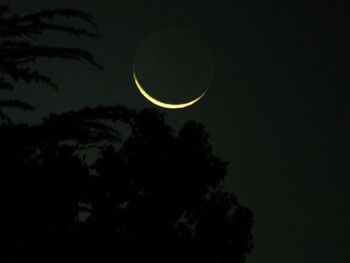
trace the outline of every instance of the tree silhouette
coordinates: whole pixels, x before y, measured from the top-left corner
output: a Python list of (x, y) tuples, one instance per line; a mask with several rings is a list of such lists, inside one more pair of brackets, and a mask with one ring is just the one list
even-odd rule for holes
[[(136, 262), (149, 260), (156, 262), (243, 262), (253, 247), (251, 230), (253, 223), (253, 216), (250, 210), (240, 205), (234, 195), (223, 190), (222, 184), (227, 174), (227, 163), (214, 155), (204, 126), (191, 120), (176, 135), (165, 122), (164, 115), (155, 110), (148, 109), (138, 112), (120, 106), (89, 108), (50, 116), (37, 125), (6, 123), (0, 124), (0, 159), (1, 163), (0, 190), (1, 221), (0, 236), (3, 245), (0, 254), (0, 262)], [(44, 29), (62, 30), (76, 34), (90, 35), (85, 31), (56, 27), (41, 20), (57, 14), (78, 17), (91, 22), (90, 18), (79, 12), (59, 10), (41, 12), (26, 18), (29, 22), (21, 33), (27, 37)], [(8, 57), (8, 63), (1, 64), (3, 76), (13, 75), (6, 66), (12, 64), (16, 66), (13, 70), (19, 74), (17, 79), (21, 78), (30, 82), (36, 78), (26, 79), (16, 61), (16, 50), (14, 47), (12, 58)], [(11, 37), (21, 20), (18, 16), (11, 14), (8, 26), (1, 26), (1, 34)], [(128, 126), (128, 132), (123, 133), (118, 123)], [(27, 73), (39, 76), (27, 67)], [(36, 79), (51, 84), (51, 79), (47, 82), (40, 77)], [(18, 57), (24, 52), (19, 47)], [(12, 85), (3, 81), (3, 87)], [(61, 57), (70, 59), (76, 56)]]
[[(226, 163), (213, 155), (203, 126), (193, 121), (186, 124), (176, 137), (157, 111), (145, 110), (139, 113), (120, 107), (89, 109), (52, 116), (39, 125), (34, 126), (20, 125), (4, 125), (0, 127), (1, 137), (0, 157), (2, 161), (3, 200), (2, 209), (9, 218), (5, 225), (7, 244), (17, 243), (16, 252), (26, 261), (35, 248), (42, 248), (33, 255), (44, 262), (57, 262), (74, 258), (88, 262), (131, 262), (148, 259), (155, 261), (186, 262), (197, 260), (204, 262), (244, 262), (245, 257), (252, 249), (252, 212), (239, 205), (235, 195), (222, 191), (220, 184), (226, 175)], [(131, 128), (130, 134), (124, 141), (117, 131), (112, 132), (111, 121), (127, 123)], [(99, 149), (94, 161), (90, 166), (78, 152)], [(58, 126), (63, 132), (61, 137), (56, 136)], [(41, 237), (36, 241), (31, 240), (32, 236)], [(13, 237), (12, 243), (7, 241)]]

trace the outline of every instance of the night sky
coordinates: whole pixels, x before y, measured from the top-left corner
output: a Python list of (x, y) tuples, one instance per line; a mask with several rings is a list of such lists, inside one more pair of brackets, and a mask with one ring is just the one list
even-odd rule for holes
[[(349, 33), (348, 6), (323, 5), (319, 2), (275, 1), (204, 1), (166, 0), (162, 1), (104, 0), (16, 0), (8, 2), (13, 10), (23, 14), (51, 8), (75, 8), (93, 15), (98, 28), (87, 27), (101, 34), (102, 38), (93, 40), (52, 33), (45, 34), (42, 41), (55, 45), (80, 47), (91, 51), (104, 67), (102, 71), (86, 63), (41, 59), (37, 66), (60, 86), (58, 91), (44, 85), (27, 85), (19, 83), (16, 90), (7, 96), (23, 98), (37, 107), (34, 113), (11, 112), (15, 120), (35, 123), (48, 114), (80, 109), (86, 106), (111, 105), (122, 105), (139, 110), (148, 107), (156, 108), (139, 93), (132, 80), (132, 66), (136, 65), (145, 84), (164, 100), (186, 100), (201, 93), (210, 83), (210, 89), (204, 98), (192, 107), (177, 111), (164, 110), (167, 122), (177, 131), (186, 121), (193, 119), (206, 125), (215, 154), (230, 163), (229, 174), (225, 186), (236, 194), (241, 204), (251, 208), (255, 216), (254, 235), (255, 249), (248, 258), (247, 263), (276, 262), (350, 262), (350, 205), (348, 160), (349, 150), (347, 125), (349, 121)], [(168, 31), (178, 34), (172, 45), (157, 44)], [(82, 22), (71, 20), (70, 24), (85, 26)]]

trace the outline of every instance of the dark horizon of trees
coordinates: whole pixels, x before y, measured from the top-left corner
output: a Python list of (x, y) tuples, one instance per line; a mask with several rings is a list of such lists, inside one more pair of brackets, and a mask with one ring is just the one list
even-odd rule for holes
[[(121, 106), (89, 108), (49, 116), (38, 125), (14, 124), (2, 109), (9, 106), (21, 109), (32, 109), (29, 102), (0, 100), (0, 113), (4, 120), (0, 124), (0, 208), (1, 213), (0, 240), (3, 245), (0, 254), (0, 262), (137, 262), (141, 261), (168, 262), (244, 262), (253, 247), (252, 233), (253, 219), (252, 211), (240, 205), (235, 194), (223, 190), (222, 184), (227, 174), (227, 163), (214, 155), (205, 126), (194, 121), (187, 122), (177, 135), (165, 121), (165, 116), (156, 110), (145, 109), (139, 112)], [(65, 25), (58, 25), (52, 21), (57, 15), (82, 19), (93, 25), (91, 17), (77, 10), (55, 10), (24, 16), (13, 15), (7, 7), (0, 7), (0, 48), (0, 85), (0, 89), (14, 89), (17, 80), (23, 80), (29, 83), (39, 81), (55, 87), (53, 81), (43, 74), (32, 70), (32, 63), (39, 57), (86, 60), (98, 66), (90, 52), (74, 48), (63, 49), (36, 44), (37, 36), (49, 29), (78, 36), (97, 37), (95, 33)], [(117, 124), (127, 125), (129, 131), (125, 134)], [(23, 36), (25, 41), (16, 39)]]

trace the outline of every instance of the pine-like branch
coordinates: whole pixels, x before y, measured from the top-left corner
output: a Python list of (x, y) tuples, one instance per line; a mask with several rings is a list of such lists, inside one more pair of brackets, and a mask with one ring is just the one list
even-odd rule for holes
[[(72, 26), (55, 23), (54, 19), (58, 17), (63, 17), (69, 19), (74, 18), (83, 21), (96, 28), (96, 24), (93, 21), (91, 16), (83, 12), (72, 9), (68, 9), (46, 10), (32, 14), (22, 16), (12, 13), (8, 6), (0, 6), (0, 89), (5, 90), (14, 90), (14, 82), (21, 81), (28, 83), (44, 83), (56, 89), (58, 88), (52, 79), (48, 76), (34, 69), (34, 63), (40, 58), (59, 58), (65, 60), (85, 61), (95, 66), (100, 69), (102, 69), (101, 65), (97, 63), (93, 55), (89, 52), (80, 48), (51, 46), (43, 44), (39, 42), (39, 36), (48, 31), (55, 31), (58, 33), (67, 33), (79, 37), (83, 36), (91, 38), (101, 37), (85, 28), (79, 28)], [(18, 104), (14, 104), (19, 106), (20, 109), (25, 109)], [(0, 104), (0, 107), (5, 106)]]

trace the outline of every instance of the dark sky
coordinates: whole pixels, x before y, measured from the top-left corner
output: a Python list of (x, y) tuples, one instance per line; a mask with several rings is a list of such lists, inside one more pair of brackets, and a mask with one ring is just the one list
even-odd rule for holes
[[(121, 104), (137, 110), (153, 106), (145, 100), (135, 88), (132, 81), (132, 66), (141, 44), (154, 33), (167, 28), (184, 28), (200, 38), (209, 49), (213, 61), (207, 64), (215, 67), (210, 90), (204, 99), (191, 108), (179, 111), (166, 111), (168, 123), (178, 129), (188, 120), (193, 119), (204, 123), (211, 137), (211, 142), (217, 155), (230, 162), (227, 188), (233, 190), (242, 204), (251, 208), (255, 215), (254, 237), (255, 248), (247, 263), (276, 262), (350, 262), (350, 205), (348, 160), (349, 148), (347, 127), (349, 120), (349, 39), (349, 6), (324, 5), (320, 2), (274, 1), (190, 1), (180, 0), (146, 1), (38, 0), (15, 0), (10, 2), (13, 9), (21, 13), (36, 11), (46, 8), (76, 8), (93, 15), (103, 38), (94, 40), (54, 34), (47, 34), (43, 40), (53, 44), (77, 46), (91, 50), (105, 69), (101, 71), (85, 63), (43, 60), (39, 64), (40, 69), (52, 76), (61, 89), (57, 92), (43, 85), (25, 87), (19, 84), (20, 89), (12, 95), (24, 97), (38, 107), (35, 113), (15, 114), (18, 119), (34, 122), (51, 112), (60, 112), (89, 106)], [(158, 75), (165, 77), (170, 72), (165, 70)], [(169, 88), (169, 98), (175, 90)]]

